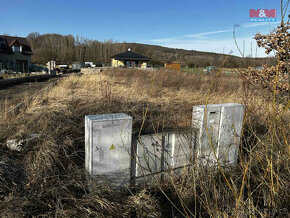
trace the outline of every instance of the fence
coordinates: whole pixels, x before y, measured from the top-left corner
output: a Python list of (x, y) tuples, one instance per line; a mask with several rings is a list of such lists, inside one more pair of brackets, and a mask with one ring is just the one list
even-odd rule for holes
[(29, 82), (33, 82), (37, 81), (39, 82), (47, 80), (51, 77), (50, 76), (45, 74), (46, 75), (40, 75), (30, 76), (15, 78), (10, 79), (6, 79), (0, 80), (0, 88), (16, 85), (23, 83)]

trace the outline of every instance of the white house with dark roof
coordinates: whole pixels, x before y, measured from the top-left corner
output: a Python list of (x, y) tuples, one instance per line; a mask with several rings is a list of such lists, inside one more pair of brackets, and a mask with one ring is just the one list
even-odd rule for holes
[(146, 68), (147, 65), (150, 59), (150, 58), (134, 52), (132, 52), (130, 48), (129, 48), (127, 52), (122, 53), (115, 55), (111, 57), (111, 66), (114, 67), (139, 67)]
[(0, 71), (7, 70), (11, 70), (15, 72), (17, 72), (28, 73), (31, 65), (31, 55), (33, 55), (32, 50), (26, 38), (0, 35)]

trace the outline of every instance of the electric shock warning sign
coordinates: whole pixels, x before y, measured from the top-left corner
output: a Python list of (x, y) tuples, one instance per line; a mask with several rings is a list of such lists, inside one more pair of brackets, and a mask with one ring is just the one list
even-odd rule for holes
[(116, 149), (114, 145), (112, 144), (109, 149), (110, 150), (115, 150)]

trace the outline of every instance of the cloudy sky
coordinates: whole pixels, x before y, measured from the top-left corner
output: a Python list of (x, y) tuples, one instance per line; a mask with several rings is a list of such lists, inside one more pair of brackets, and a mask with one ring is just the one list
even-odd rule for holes
[[(240, 25), (236, 30), (236, 36), (238, 45), (242, 48), (245, 41), (245, 56), (251, 55), (256, 56), (256, 44), (252, 38), (257, 32), (265, 33), (269, 33), (278, 23), (253, 23), (249, 22), (249, 9), (276, 9), (279, 16), (280, 0), (245, 0), (241, 1), (233, 0), (124, 0), (31, 0), (14, 0), (12, 5), (10, 1), (5, 1), (1, 2), (1, 11), (0, 34), (24, 36), (32, 32), (69, 34), (82, 36), (91, 39), (95, 39), (101, 41), (111, 39), (121, 42), (135, 42), (160, 45), (175, 48), (179, 48), (222, 53), (228, 53), (232, 52), (233, 55), (239, 55), (233, 39), (233, 27), (236, 23)], [(257, 57), (265, 56), (263, 49), (257, 49)]]
[(243, 47), (244, 49), (245, 56), (260, 57), (266, 57), (266, 55), (263, 48), (259, 48), (256, 43), (253, 37), (258, 32), (266, 34), (273, 30), (280, 22), (274, 22), (272, 23), (247, 23), (240, 25), (235, 28), (235, 35), (237, 44), (236, 46), (233, 35), (233, 31), (234, 27), (227, 29), (221, 29), (208, 32), (202, 32), (177, 36), (169, 38), (162, 38), (144, 41), (143, 43), (155, 44), (173, 48), (182, 48), (190, 50), (209, 51), (218, 53), (231, 54), (241, 56), (241, 55), (237, 47), (238, 46), (241, 52), (243, 52)]

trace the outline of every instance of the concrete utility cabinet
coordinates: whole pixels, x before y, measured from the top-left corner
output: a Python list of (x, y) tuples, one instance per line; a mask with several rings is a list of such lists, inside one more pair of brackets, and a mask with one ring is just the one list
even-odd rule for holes
[(244, 109), (243, 105), (235, 103), (225, 103), (227, 104), (204, 105), (194, 106), (193, 109), (192, 121), (192, 125), (194, 129), (194, 146), (199, 162), (205, 164), (216, 164), (218, 159), (221, 164), (232, 164), (237, 163), (238, 153), (239, 146), (244, 114)]
[[(171, 167), (172, 161), (172, 157), (173, 139), (174, 135), (169, 133), (161, 133), (157, 134), (150, 134), (141, 136), (138, 141), (137, 148), (137, 157), (136, 172), (136, 176), (142, 176), (163, 171)], [(164, 148), (162, 151), (162, 136), (164, 140)]]
[[(144, 135), (140, 137), (138, 141), (137, 152), (136, 177), (140, 176), (149, 175), (153, 173), (157, 173), (165, 170), (178, 168), (190, 164), (190, 156), (193, 154), (190, 151), (190, 140), (186, 134), (174, 133), (170, 132), (164, 133)], [(162, 148), (162, 136), (164, 140), (163, 149)]]
[[(131, 143), (132, 125), (132, 117), (122, 113), (112, 114), (91, 115), (85, 116), (85, 163), (86, 169), (91, 176), (100, 175), (118, 175), (118, 177), (124, 177), (128, 178), (129, 176)], [(124, 178), (118, 178), (118, 179), (122, 179)]]

